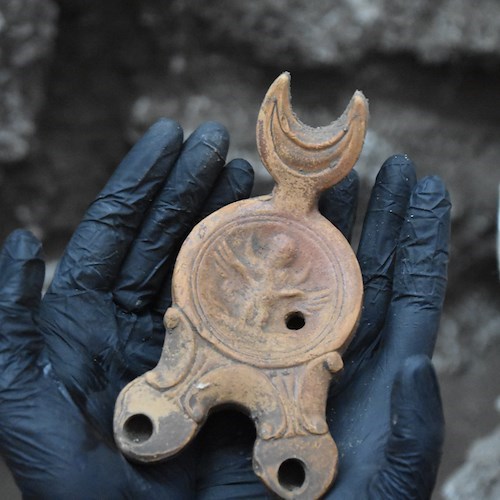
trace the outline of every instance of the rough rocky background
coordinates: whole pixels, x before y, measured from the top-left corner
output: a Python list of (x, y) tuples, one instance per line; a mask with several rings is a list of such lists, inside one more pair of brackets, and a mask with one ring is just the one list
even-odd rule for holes
[[(164, 115), (178, 119), (188, 133), (205, 118), (222, 121), (232, 133), (231, 156), (244, 156), (253, 162), (258, 172), (258, 193), (270, 189), (270, 183), (258, 163), (254, 140), (254, 126), (260, 102), (269, 84), (282, 70), (291, 70), (294, 108), (305, 123), (325, 125), (342, 111), (354, 89), (361, 88), (370, 99), (371, 113), (370, 131), (358, 166), (366, 192), (381, 162), (393, 152), (407, 152), (419, 166), (421, 174), (438, 173), (448, 184), (454, 204), (449, 291), (435, 361), (440, 376), (447, 420), (447, 438), (436, 498), (498, 498), (500, 478), (498, 449), (500, 416), (495, 410), (495, 401), (500, 393), (500, 340), (499, 285), (495, 251), (497, 201), (500, 164), (500, 4), (495, 0), (413, 0), (321, 0), (185, 1), (124, 0), (0, 0), (0, 239), (17, 226), (28, 227), (43, 239), (49, 260), (56, 260), (84, 210), (133, 141), (158, 117)], [(16, 498), (15, 488), (6, 480), (0, 482), (0, 497)]]

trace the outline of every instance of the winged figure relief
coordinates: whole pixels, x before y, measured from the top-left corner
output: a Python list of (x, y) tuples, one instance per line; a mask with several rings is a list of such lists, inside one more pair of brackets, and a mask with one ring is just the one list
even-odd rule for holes
[(220, 304), (232, 321), (237, 321), (240, 327), (259, 328), (266, 331), (271, 319), (272, 312), (282, 301), (286, 300), (291, 310), (298, 311), (305, 317), (319, 310), (329, 301), (330, 293), (328, 288), (308, 288), (307, 283), (310, 279), (312, 264), (309, 260), (304, 266), (294, 266), (298, 256), (298, 249), (293, 239), (282, 233), (278, 233), (262, 242), (255, 236), (244, 243), (243, 247), (237, 253), (227, 240), (220, 243), (215, 252), (215, 265), (222, 282)]

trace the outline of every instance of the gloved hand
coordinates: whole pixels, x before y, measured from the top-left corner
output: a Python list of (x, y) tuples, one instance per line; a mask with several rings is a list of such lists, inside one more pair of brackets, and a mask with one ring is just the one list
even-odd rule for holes
[[(26, 496), (61, 498), (180, 498), (192, 496), (215, 498), (267, 496), (251, 469), (252, 428), (243, 417), (227, 414), (212, 418), (197, 441), (177, 458), (157, 466), (133, 466), (120, 456), (112, 442), (111, 427), (113, 403), (120, 388), (130, 379), (156, 364), (164, 335), (160, 317), (170, 302), (168, 277), (179, 245), (192, 223), (220, 205), (249, 194), (252, 176), (246, 162), (231, 163), (219, 174), (228, 140), (221, 129), (212, 124), (194, 133), (179, 155), (180, 133), (173, 123), (163, 122), (155, 126), (131, 152), (87, 214), (70, 243), (50, 289), (40, 305), (39, 299), (43, 270), (38, 243), (26, 232), (17, 232), (8, 239), (0, 256), (0, 366), (4, 375), (0, 387), (0, 445)], [(385, 166), (380, 174), (365, 225), (360, 252), (367, 287), (364, 313), (357, 336), (345, 356), (346, 368), (343, 380), (333, 388), (328, 410), (332, 431), (340, 450), (340, 472), (332, 494), (341, 498), (358, 497), (410, 498), (429, 495), (434, 481), (442, 438), (442, 418), (438, 390), (429, 362), (420, 356), (403, 362), (409, 354), (431, 353), (444, 290), (449, 205), (442, 185), (435, 179), (426, 180), (415, 187), (405, 222), (404, 216), (414, 181), (413, 168), (406, 159), (397, 158)], [(347, 234), (352, 226), (357, 187), (354, 174), (327, 194), (322, 201), (324, 213)], [(216, 176), (220, 180), (208, 194)], [(394, 379), (392, 407), (389, 398)], [(177, 157), (177, 164), (163, 183)]]
[(122, 162), (102, 192), (90, 207), (67, 247), (49, 290), (40, 302), (44, 271), (39, 242), (27, 231), (15, 231), (6, 241), (0, 254), (0, 447), (25, 498), (75, 499), (164, 498), (191, 498), (195, 484), (195, 446), (178, 458), (157, 466), (139, 466), (128, 463), (114, 445), (112, 431), (113, 407), (119, 390), (129, 381), (155, 365), (160, 355), (164, 334), (162, 316), (170, 302), (170, 280), (172, 268), (179, 246), (194, 224), (213, 210), (249, 195), (253, 182), (253, 172), (247, 161), (235, 160), (224, 166), (228, 145), (228, 134), (219, 124), (209, 123), (200, 126), (183, 145), (182, 129), (174, 121), (162, 120), (153, 126)]
[[(327, 406), (327, 421), (339, 451), (339, 468), (337, 480), (326, 498), (345, 500), (354, 499), (425, 499), (430, 497), (436, 478), (443, 443), (444, 423), (438, 384), (430, 360), (434, 347), (445, 290), (450, 216), (450, 202), (444, 186), (437, 177), (429, 177), (417, 182), (413, 163), (405, 156), (395, 156), (386, 161), (378, 175), (365, 218), (358, 253), (364, 281), (364, 304), (359, 327), (344, 357), (345, 369), (340, 381), (332, 385)], [(234, 498), (264, 498), (268, 495), (251, 470), (252, 445), (255, 433), (250, 422), (238, 414), (213, 415), (201, 434), (198, 497), (205, 499)], [(349, 238), (356, 209), (358, 181), (354, 171), (341, 183), (324, 195), (319, 205), (324, 214)], [(303, 478), (298, 470), (297, 477), (289, 477), (289, 484), (299, 486)]]

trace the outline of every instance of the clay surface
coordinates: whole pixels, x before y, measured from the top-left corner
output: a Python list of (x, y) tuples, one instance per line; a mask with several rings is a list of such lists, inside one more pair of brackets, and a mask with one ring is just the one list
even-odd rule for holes
[(133, 381), (123, 389), (116, 403), (114, 426), (116, 441), (123, 452), (133, 460), (155, 462), (176, 454), (196, 435), (211, 409), (221, 405), (232, 405), (248, 413), (256, 423), (257, 437), (254, 450), (254, 469), (268, 487), (283, 498), (317, 498), (331, 485), (337, 470), (337, 450), (325, 420), (326, 396), (332, 376), (342, 368), (341, 352), (345, 349), (357, 324), (362, 304), (362, 278), (355, 255), (341, 233), (318, 212), (317, 201), (321, 192), (339, 181), (351, 170), (361, 151), (368, 112), (367, 102), (361, 92), (356, 92), (344, 114), (329, 126), (321, 128), (307, 127), (296, 118), (290, 105), (289, 74), (283, 73), (271, 86), (262, 104), (257, 123), (257, 144), (263, 162), (277, 183), (272, 195), (233, 203), (210, 215), (194, 228), (179, 253), (173, 276), (173, 304), (165, 314), (166, 337), (161, 358), (156, 368)]

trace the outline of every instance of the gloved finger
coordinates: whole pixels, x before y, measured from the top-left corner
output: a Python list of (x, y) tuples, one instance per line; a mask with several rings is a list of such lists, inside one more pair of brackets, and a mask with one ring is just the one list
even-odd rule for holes
[(350, 240), (354, 225), (357, 207), (359, 187), (359, 178), (356, 171), (352, 170), (349, 173), (340, 183), (325, 191), (320, 198), (319, 203), (319, 209), (323, 216), (327, 218), (334, 225), (340, 230), (346, 239)]
[(165, 185), (152, 204), (121, 268), (115, 285), (114, 294), (115, 302), (128, 311), (139, 311), (150, 305), (152, 298), (157, 295), (167, 270), (166, 264), (177, 250), (179, 242), (187, 235), (213, 186), (224, 164), (229, 144), (229, 135), (223, 126), (213, 122), (207, 122), (196, 129), (186, 141), (179, 157)]
[(178, 124), (171, 120), (162, 119), (153, 125), (125, 157), (96, 200), (92, 203), (74, 234), (61, 260), (51, 287), (52, 291), (69, 288), (80, 290), (90, 289), (99, 290), (108, 290), (114, 282), (123, 260), (142, 222), (144, 215), (157, 192), (161, 187), (178, 156), (182, 143), (182, 130)]
[(385, 327), (383, 333), (385, 345), (383, 354), (389, 359), (402, 359), (415, 354), (425, 354), (431, 358), (434, 347), (446, 288), (451, 204), (444, 183), (437, 177), (427, 177), (418, 182), (412, 195), (398, 246), (394, 273), (393, 290)]
[(41, 348), (42, 340), (34, 324), (34, 317), (40, 302), (45, 270), (45, 266), (43, 261), (41, 244), (30, 232), (23, 230), (17, 230), (10, 234), (0, 252), (0, 347), (1, 387), (5, 388), (12, 387), (25, 371), (29, 370), (34, 358)]
[(444, 437), (444, 419), (438, 383), (433, 367), (428, 357), (421, 355), (407, 358), (396, 376), (391, 396), (391, 428), (385, 452), (385, 463), (373, 477), (369, 487), (368, 498), (414, 498), (425, 499), (430, 498), (435, 483), (441, 456)]
[(253, 188), (254, 174), (253, 168), (246, 160), (240, 159), (234, 159), (226, 165), (219, 176), (216, 183), (199, 216), (199, 220), (201, 220), (217, 210), (229, 204), (249, 197)]
[(355, 335), (344, 356), (358, 355), (376, 338), (383, 324), (391, 294), (395, 254), (399, 236), (406, 212), (411, 192), (416, 182), (416, 177), (414, 165), (406, 155), (394, 155), (385, 161), (380, 170), (373, 188), (365, 217), (357, 255), (363, 275), (364, 289), (364, 306), (359, 326)]
[[(201, 211), (200, 220), (221, 207), (231, 203), (250, 196), (253, 183), (253, 170), (250, 164), (244, 160), (236, 159), (228, 163), (219, 176), (214, 188)], [(162, 316), (171, 303), (171, 279), (176, 257), (180, 244), (167, 263), (167, 269), (166, 278), (162, 286), (162, 290), (157, 298), (155, 305), (155, 310)]]

